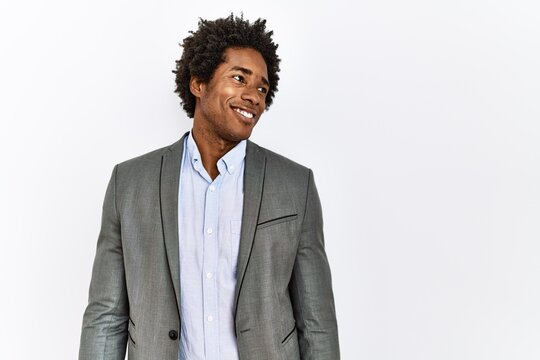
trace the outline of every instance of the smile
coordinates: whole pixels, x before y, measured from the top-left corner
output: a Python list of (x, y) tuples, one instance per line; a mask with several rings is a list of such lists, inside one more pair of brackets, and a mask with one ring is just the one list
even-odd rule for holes
[(246, 111), (239, 108), (233, 108), (233, 110), (239, 113), (245, 117), (251, 119), (254, 117), (254, 114)]

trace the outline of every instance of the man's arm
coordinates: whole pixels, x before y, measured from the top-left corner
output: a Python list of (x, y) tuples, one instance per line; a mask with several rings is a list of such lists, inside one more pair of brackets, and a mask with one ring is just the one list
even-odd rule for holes
[(79, 355), (79, 360), (124, 360), (126, 349), (129, 309), (125, 279), (120, 223), (116, 205), (116, 179), (117, 167), (115, 167), (106, 192), (103, 209), (101, 230), (98, 239), (96, 254), (94, 262), (89, 294), (89, 303), (84, 314)]
[(295, 316), (301, 356), (301, 360), (336, 360), (340, 359), (337, 326), (329, 265), (324, 248), (323, 222), (320, 201), (313, 179), (313, 175), (310, 169), (305, 212), (296, 259), (289, 288)]

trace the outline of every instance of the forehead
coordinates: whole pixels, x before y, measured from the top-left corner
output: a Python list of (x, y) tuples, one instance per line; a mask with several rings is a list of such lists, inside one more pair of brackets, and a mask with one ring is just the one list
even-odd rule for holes
[(223, 71), (228, 71), (236, 67), (241, 67), (252, 71), (254, 76), (259, 78), (262, 77), (268, 79), (267, 67), (263, 57), (258, 51), (250, 48), (227, 48), (224, 52), (224, 63), (221, 64)]

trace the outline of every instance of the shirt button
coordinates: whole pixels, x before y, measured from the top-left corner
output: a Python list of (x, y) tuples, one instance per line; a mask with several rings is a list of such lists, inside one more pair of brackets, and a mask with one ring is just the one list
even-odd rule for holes
[(231, 165), (230, 168), (231, 171), (234, 171), (235, 167), (236, 166)]
[(213, 229), (212, 228), (208, 228), (207, 231), (208, 234), (212, 234), (213, 233)]
[(214, 192), (215, 191), (215, 187), (216, 186), (212, 185), (209, 187), (210, 191)]
[(208, 316), (207, 319), (210, 323), (211, 322), (213, 321), (213, 317), (212, 316)]
[(214, 276), (213, 275), (211, 272), (208, 272), (206, 275), (207, 278), (210, 279)]

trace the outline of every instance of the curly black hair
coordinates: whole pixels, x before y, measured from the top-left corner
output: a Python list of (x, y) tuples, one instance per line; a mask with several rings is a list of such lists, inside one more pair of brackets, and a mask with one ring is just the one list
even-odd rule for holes
[(193, 118), (195, 109), (195, 97), (190, 91), (190, 80), (193, 75), (206, 83), (211, 80), (216, 68), (225, 61), (223, 52), (228, 48), (251, 48), (258, 51), (262, 56), (267, 66), (270, 88), (266, 96), (266, 109), (271, 105), (274, 97), (279, 79), (279, 64), (280, 60), (276, 52), (278, 45), (274, 43), (272, 39), (273, 31), (266, 31), (266, 20), (260, 18), (252, 23), (242, 17), (232, 15), (212, 21), (205, 20), (200, 18), (198, 24), (198, 31), (190, 31), (190, 36), (186, 37), (180, 45), (184, 49), (180, 60), (176, 60), (176, 70), (172, 70), (176, 75), (176, 88), (175, 92), (179, 94), (182, 106), (190, 118)]

